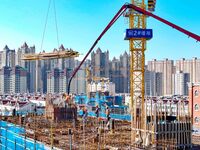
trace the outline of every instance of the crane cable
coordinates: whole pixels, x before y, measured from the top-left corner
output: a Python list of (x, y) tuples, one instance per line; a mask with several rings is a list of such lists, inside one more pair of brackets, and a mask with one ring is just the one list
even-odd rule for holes
[(57, 39), (58, 49), (59, 47), (59, 42), (58, 29), (57, 17), (56, 13), (55, 0), (53, 0), (54, 10), (55, 26), (56, 28)]
[(46, 30), (47, 23), (48, 19), (49, 11), (51, 4), (51, 0), (49, 0), (49, 2), (46, 16), (44, 28), (42, 36), (42, 39), (40, 51), (42, 51), (43, 47), (44, 38)]
[[(45, 21), (45, 23), (42, 36), (41, 49), (40, 47), (41, 52), (43, 48), (44, 39), (46, 31), (47, 24), (48, 20), (49, 12), (51, 5), (52, 0), (49, 0), (49, 2), (46, 16)], [(56, 13), (55, 0), (53, 0), (53, 4), (54, 14), (55, 23), (56, 31), (57, 39), (58, 49), (59, 47), (59, 42), (58, 29), (57, 18)]]

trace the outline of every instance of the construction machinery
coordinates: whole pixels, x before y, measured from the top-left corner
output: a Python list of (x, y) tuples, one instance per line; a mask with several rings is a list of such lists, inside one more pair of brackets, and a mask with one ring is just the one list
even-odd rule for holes
[[(130, 108), (131, 110), (131, 143), (137, 147), (145, 147), (145, 142), (147, 146), (151, 143), (149, 139), (149, 135), (146, 130), (146, 125), (147, 121), (145, 113), (145, 98), (144, 100), (145, 88), (144, 76), (145, 68), (145, 60), (146, 40), (152, 38), (152, 29), (146, 29), (146, 20), (147, 16), (152, 17), (157, 20), (177, 30), (198, 41), (200, 41), (200, 36), (190, 32), (162, 18), (151, 13), (155, 10), (156, 0), (148, 0), (148, 12), (146, 9), (146, 5), (145, 0), (131, 0), (131, 4), (124, 4), (121, 8), (112, 19), (95, 41), (83, 59), (80, 64), (74, 71), (69, 81), (68, 88), (68, 93), (69, 95), (71, 81), (86, 59), (90, 53), (91, 53), (98, 42), (111, 27), (117, 20), (121, 15), (125, 14), (125, 16), (129, 17), (129, 29), (126, 30), (126, 37), (129, 41), (131, 57), (130, 73), (130, 82), (131, 104)], [(155, 126), (159, 125), (158, 122), (155, 122)], [(157, 115), (156, 115), (154, 119), (157, 120)], [(156, 139), (152, 138), (153, 143)], [(152, 126), (152, 130), (154, 130)], [(156, 134), (155, 132), (152, 134)]]

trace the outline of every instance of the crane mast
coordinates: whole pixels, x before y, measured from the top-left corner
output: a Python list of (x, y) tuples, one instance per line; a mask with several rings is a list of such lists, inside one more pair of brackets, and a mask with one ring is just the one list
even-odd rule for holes
[[(145, 131), (145, 123), (146, 125), (145, 118), (144, 107), (145, 102), (144, 101), (145, 89), (144, 85), (145, 61), (146, 40), (145, 38), (131, 38), (130, 40), (129, 38), (130, 60), (130, 90), (131, 100), (130, 104), (131, 116), (131, 141), (134, 143), (141, 144), (143, 140), (142, 141), (142, 137), (145, 135), (141, 135), (141, 130)], [(146, 15), (139, 13), (133, 9), (129, 11), (129, 28), (132, 29), (134, 28), (139, 29), (146, 29)], [(146, 9), (145, 2), (144, 0), (131, 0), (131, 3), (145, 10)]]

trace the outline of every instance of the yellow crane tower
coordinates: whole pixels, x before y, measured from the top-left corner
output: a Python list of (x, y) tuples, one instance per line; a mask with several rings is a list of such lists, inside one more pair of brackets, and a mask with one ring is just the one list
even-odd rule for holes
[[(147, 16), (136, 11), (132, 9), (127, 12), (125, 16), (129, 18), (129, 27), (130, 31), (133, 36), (134, 37), (129, 38), (130, 60), (130, 90), (131, 100), (130, 104), (131, 116), (131, 140), (133, 144), (137, 144), (141, 145), (143, 143), (144, 145), (146, 134), (146, 126), (145, 105), (145, 98), (144, 100), (145, 92), (145, 83), (144, 79), (145, 67), (145, 59), (146, 41), (148, 38), (144, 37), (149, 34), (151, 34), (146, 29), (146, 22)], [(131, 3), (145, 10), (146, 10), (146, 5), (145, 0), (131, 0)], [(156, 0), (148, 0), (148, 7), (149, 11), (154, 11), (155, 5)], [(131, 30), (132, 29), (137, 29), (135, 30)]]

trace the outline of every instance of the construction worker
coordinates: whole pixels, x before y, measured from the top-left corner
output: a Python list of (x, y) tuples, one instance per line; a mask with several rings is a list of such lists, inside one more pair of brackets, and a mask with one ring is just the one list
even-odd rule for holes
[(63, 97), (66, 102), (66, 106), (69, 107), (71, 107), (72, 102), (71, 98), (72, 100), (71, 95), (65, 94), (63, 94)]
[(88, 112), (86, 107), (84, 107), (83, 110), (83, 120), (86, 121), (87, 120)]
[(109, 131), (110, 129), (110, 111), (108, 106), (106, 106), (106, 113), (107, 121), (107, 125), (106, 125)]
[(106, 115), (108, 121), (110, 116), (110, 111), (108, 106), (106, 106)]
[(99, 109), (98, 105), (96, 105), (96, 108), (95, 113), (98, 120), (99, 114)]

